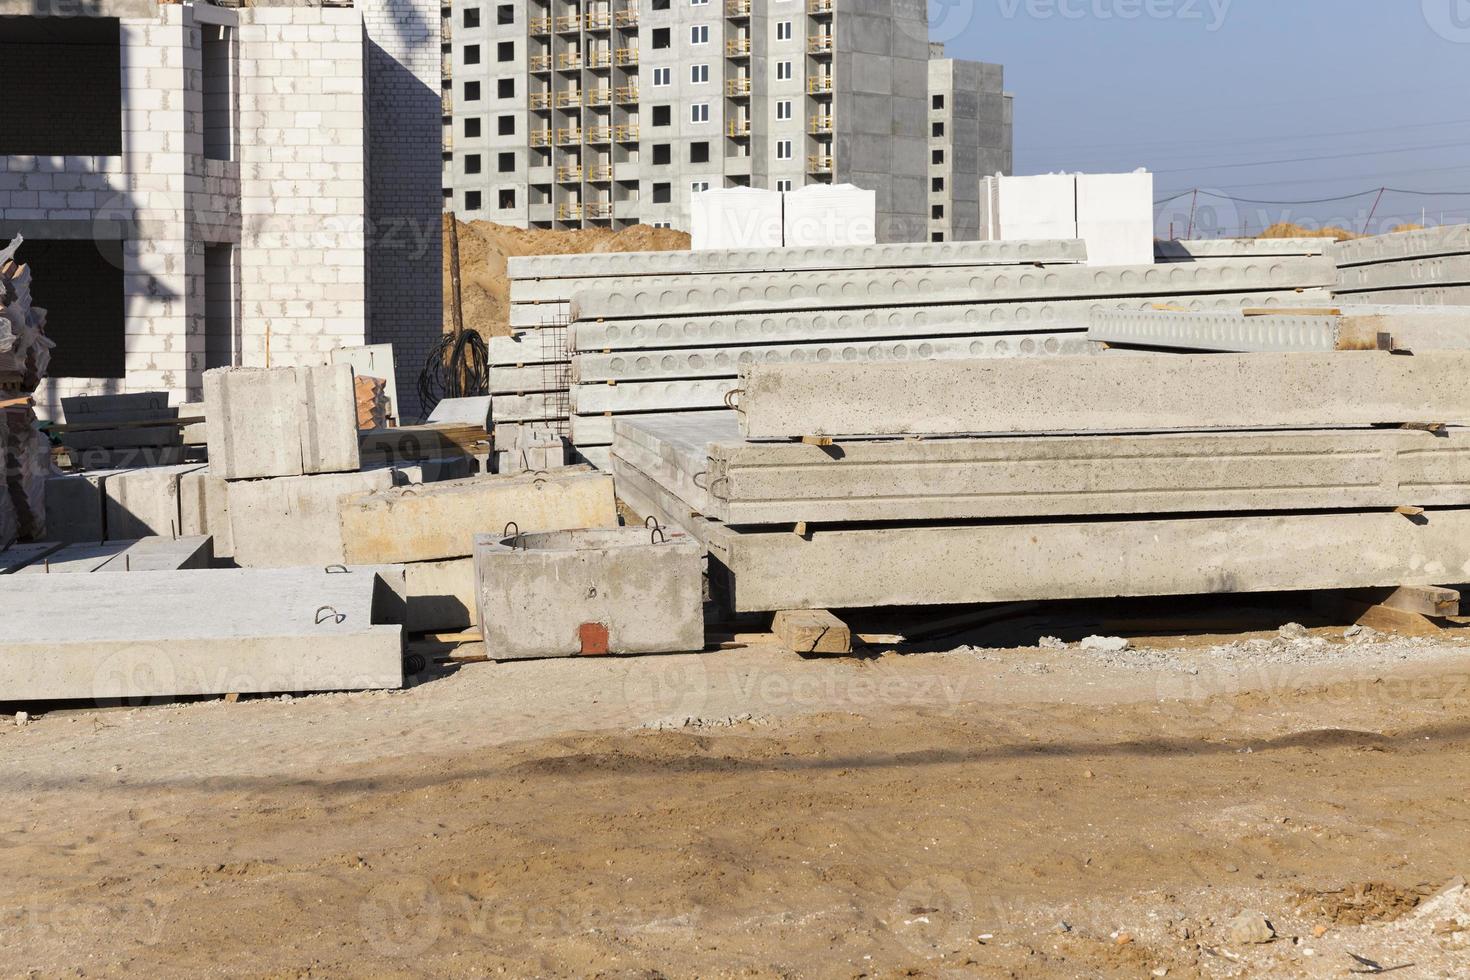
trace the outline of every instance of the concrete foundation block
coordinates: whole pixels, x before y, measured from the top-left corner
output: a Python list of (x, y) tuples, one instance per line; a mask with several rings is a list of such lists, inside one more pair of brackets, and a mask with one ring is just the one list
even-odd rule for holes
[(251, 368), (217, 369), (205, 372), (206, 415), (211, 464), (217, 475), (225, 479), (262, 478), (353, 471), (360, 465), (353, 369), (345, 363), (319, 367)]
[(105, 522), (106, 538), (110, 540), (135, 539), (151, 536), (173, 537), (182, 533), (183, 525), (180, 504), (180, 483), (185, 475), (203, 468), (202, 464), (183, 464), (176, 466), (142, 468), (118, 473), (107, 478), (103, 486), (106, 503)]
[(742, 373), (738, 406), (746, 439), (778, 439), (816, 436), (1189, 430), (1225, 428), (1311, 428), (1419, 422), (1470, 422), (1470, 394), (1461, 381), (1470, 373), (1470, 352), (1439, 351), (1408, 358), (1379, 352), (1232, 354), (1170, 354), (1075, 358), (916, 362), (904, 364), (756, 365)]
[(477, 535), (474, 560), (476, 588), (487, 655), (495, 660), (587, 655), (701, 651), (704, 647), (702, 545), (680, 530), (631, 527), (524, 534), (508, 538), (492, 535)]
[(85, 575), (15, 576), (4, 583), (8, 619), (0, 641), (0, 689), (13, 701), (47, 700), (142, 701), (173, 696), (394, 688), (402, 686), (402, 625), (388, 622), (375, 573), (330, 574), (320, 569), (154, 571), (99, 579)]
[(18, 570), (19, 575), (168, 571), (209, 568), (213, 558), (210, 538), (206, 536), (176, 537), (149, 537), (134, 541), (83, 542), (67, 545)]
[(445, 561), (415, 562), (403, 564), (407, 594), (406, 628), (410, 632), (449, 632), (467, 630), (478, 623), (478, 606), (475, 596), (474, 563), (472, 558), (460, 558)]
[(481, 396), (443, 399), (435, 407), (426, 422), (430, 424), (440, 423), (447, 424), (469, 424), (489, 427), (490, 396)]
[(124, 471), (114, 470), (99, 470), (48, 477), (45, 495), (47, 529), (48, 537), (60, 542), (99, 542), (105, 540), (104, 521), (106, 502), (104, 486), (108, 477)]
[(227, 501), (235, 562), (246, 568), (276, 568), (298, 566), (323, 566), (348, 562), (343, 537), (341, 517), (345, 499), (378, 490), (385, 490), (405, 482), (405, 475), (393, 468), (380, 468), (354, 473), (304, 476), (245, 481), (227, 481)]
[(512, 522), (522, 532), (617, 526), (612, 478), (578, 469), (540, 475), (482, 477), (359, 494), (341, 506), (340, 536), (345, 548), (345, 561), (362, 564), (433, 561), (471, 556), (475, 535), (491, 529), (498, 533)]
[(17, 543), (0, 550), (0, 575), (10, 575), (18, 572), (35, 562), (43, 559), (65, 547), (61, 542), (45, 542)]
[(215, 555), (224, 558), (233, 557), (233, 536), (229, 516), (227, 481), (215, 475), (207, 467), (186, 473), (180, 478), (179, 493), (182, 533), (186, 535), (209, 535), (213, 537)]

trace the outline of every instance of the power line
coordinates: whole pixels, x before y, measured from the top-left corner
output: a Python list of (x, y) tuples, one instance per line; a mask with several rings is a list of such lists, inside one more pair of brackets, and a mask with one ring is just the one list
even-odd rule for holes
[(1288, 136), (1245, 139), (1173, 140), (1168, 141), (1103, 144), (1078, 144), (1032, 145), (1031, 149), (1061, 150), (1122, 149), (1156, 146), (1168, 147), (1183, 146), (1234, 146), (1282, 143), (1342, 136), (1372, 135), (1439, 126), (1470, 125), (1470, 119), (1454, 119), (1370, 129), (1298, 134)]
[[(1399, 176), (1413, 176), (1424, 174), (1450, 172), (1470, 172), (1470, 162), (1447, 167), (1425, 168), (1410, 170), (1377, 172), (1362, 174), (1268, 181), (1245, 184), (1233, 184), (1228, 187), (1217, 188), (1221, 193), (1231, 193), (1244, 189), (1263, 187), (1289, 186), (1307, 184), (1339, 183), (1351, 180), (1365, 180)], [(1192, 193), (1191, 188), (1181, 193)]]
[(1156, 170), (1154, 174), (1189, 173), (1205, 170), (1235, 169), (1309, 162), (1316, 162), (1431, 150), (1470, 147), (1470, 140), (1450, 143), (1400, 147), (1389, 149), (1342, 154), (1323, 155), (1272, 160), (1218, 164), (1209, 164), (1194, 167)]

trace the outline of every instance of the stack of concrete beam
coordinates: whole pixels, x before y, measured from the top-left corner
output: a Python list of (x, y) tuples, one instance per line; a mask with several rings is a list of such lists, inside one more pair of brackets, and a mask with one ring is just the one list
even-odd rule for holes
[(507, 261), (511, 276), (510, 337), (492, 337), (488, 345), (490, 391), (496, 450), (514, 446), (521, 423), (535, 423), (552, 427), (558, 434), (567, 435), (569, 423), (569, 359), (567, 339), (567, 307), (571, 295), (555, 284), (536, 292), (545, 299), (528, 299), (522, 278), (527, 260), (513, 258)]
[(1470, 305), (1470, 225), (1456, 225), (1372, 237), (1339, 243), (1333, 253), (1340, 268), (1336, 293), (1347, 301), (1363, 303), (1445, 305)]
[(1384, 306), (1343, 305), (1326, 310), (1305, 310), (1294, 313), (1288, 309), (1203, 313), (1168, 311), (1095, 311), (1088, 333), (1089, 339), (1115, 350), (1254, 352), (1381, 350), (1404, 352), (1470, 349), (1470, 307)]
[(620, 497), (637, 513), (684, 527), (706, 543), (716, 581), (733, 610), (754, 611), (1445, 584), (1470, 567), (1470, 390), (1463, 385), (1470, 351), (1433, 351), (1408, 358), (1374, 350), (1324, 353), (1168, 354), (1035, 361), (938, 361), (903, 364), (757, 365), (744, 372), (738, 412), (617, 421), (613, 465)]
[(190, 453), (189, 447), (198, 447), (195, 458), (202, 458), (207, 437), (202, 404), (196, 403), (170, 407), (168, 392), (138, 392), (118, 395), (80, 396), (60, 399), (65, 419), (62, 441), (74, 466), (89, 469), (102, 469), (183, 464)]
[(605, 466), (615, 418), (677, 411), (722, 409), (737, 386), (739, 369), (752, 364), (846, 363), (1076, 355), (1094, 352), (1085, 334), (1094, 309), (1145, 309), (1163, 301), (1189, 309), (1211, 310), (1327, 301), (1336, 271), (1328, 258), (1287, 256), (1159, 266), (1086, 267), (1081, 242), (974, 242), (847, 249), (837, 256), (811, 255), (808, 268), (785, 257), (774, 271), (748, 270), (739, 276), (711, 273), (590, 278), (574, 292), (572, 439), (580, 455)]
[(52, 471), (49, 441), (38, 432), (33, 397), (36, 388), (46, 376), (54, 343), (45, 335), (46, 311), (31, 304), (31, 268), (16, 262), (14, 257), (23, 240), (18, 236), (0, 252), (0, 465), (4, 475), (0, 488), (0, 548), (17, 539), (37, 540), (45, 535), (45, 481)]
[(338, 532), (344, 550), (341, 560), (349, 564), (373, 565), (394, 564), (404, 568), (408, 601), (407, 622), (411, 633), (462, 630), (478, 624), (473, 555), (475, 536), (482, 533), (536, 532), (617, 526), (617, 516), (612, 477), (581, 466), (546, 475), (489, 475), (412, 487), (384, 488), (351, 496), (341, 501)]

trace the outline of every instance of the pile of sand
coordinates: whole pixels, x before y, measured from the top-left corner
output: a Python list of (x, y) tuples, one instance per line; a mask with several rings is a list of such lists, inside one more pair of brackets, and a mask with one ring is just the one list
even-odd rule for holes
[[(508, 334), (509, 281), (505, 270), (508, 256), (605, 252), (686, 250), (691, 246), (688, 233), (642, 225), (616, 231), (605, 229), (561, 231), (516, 228), (485, 221), (457, 222), (465, 325), (487, 337)], [(453, 322), (450, 268), (449, 215), (444, 216), (443, 324), (446, 332), (451, 331)]]

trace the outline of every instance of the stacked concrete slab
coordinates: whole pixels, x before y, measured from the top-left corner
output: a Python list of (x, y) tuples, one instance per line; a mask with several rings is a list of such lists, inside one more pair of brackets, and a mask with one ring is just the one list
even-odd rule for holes
[(1322, 353), (1158, 354), (1003, 364), (987, 361), (810, 366), (757, 364), (743, 374), (737, 412), (618, 420), (612, 461), (620, 495), (637, 513), (683, 526), (706, 543), (716, 584), (732, 608), (744, 611), (1439, 584), (1462, 577), (1470, 548), (1461, 537), (1470, 526), (1469, 396), (1459, 380), (1470, 367), (1470, 353), (1438, 350), (1401, 358), (1383, 350)]
[(1331, 254), (1333, 243), (1331, 239), (1321, 238), (1269, 239), (1236, 238), (1232, 239), (1186, 240), (1159, 240), (1154, 243), (1155, 263), (1202, 262), (1253, 258), (1262, 259), (1286, 256), (1322, 256)]
[(1374, 237), (1338, 243), (1333, 253), (1339, 267), (1336, 294), (1346, 300), (1364, 303), (1444, 305), (1470, 305), (1470, 225), (1456, 225)]
[(62, 440), (74, 467), (100, 469), (181, 464), (190, 456), (189, 446), (200, 447), (193, 457), (202, 458), (206, 436), (202, 403), (169, 406), (169, 392), (157, 391), (116, 395), (78, 396), (61, 398), (65, 421)]
[(1117, 349), (1235, 352), (1366, 350), (1381, 349), (1405, 352), (1470, 349), (1470, 307), (1386, 306), (1345, 305), (1325, 311), (1262, 310), (1245, 312), (1191, 313), (1171, 311), (1096, 311), (1087, 335), (1090, 340)]
[(1008, 358), (1093, 352), (1085, 333), (1093, 309), (1145, 309), (1163, 300), (1192, 309), (1232, 309), (1326, 300), (1335, 273), (1330, 260), (1319, 256), (1232, 260), (1191, 265), (1088, 268), (1080, 264), (1084, 256), (1080, 242), (980, 242), (846, 249), (831, 257), (813, 256), (809, 267), (794, 262), (727, 275), (708, 273), (586, 276), (574, 289), (572, 439), (580, 454), (605, 466), (615, 418), (694, 410), (721, 410), (737, 384), (739, 369), (750, 364), (898, 363), (935, 359)]

